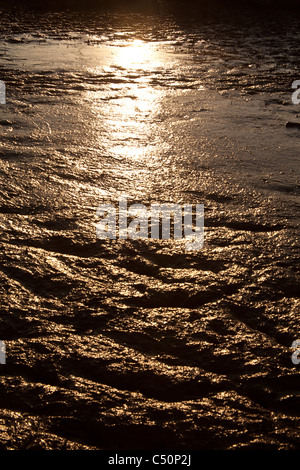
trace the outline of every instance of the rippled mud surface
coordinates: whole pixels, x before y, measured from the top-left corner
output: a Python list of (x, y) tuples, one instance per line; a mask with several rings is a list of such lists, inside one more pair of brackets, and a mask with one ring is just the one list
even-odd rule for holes
[[(299, 449), (299, 367), (291, 362), (291, 343), (299, 337), (299, 130), (285, 128), (286, 121), (299, 121), (300, 109), (291, 102), (291, 82), (299, 78), (299, 23), (294, 15), (270, 15), (268, 25), (258, 16), (197, 15), (96, 13), (38, 13), (13, 11), (1, 14), (0, 77), (7, 85), (7, 105), (0, 105), (0, 225), (1, 229), (0, 274), (1, 303), (0, 338), (6, 345), (6, 364), (0, 365), (0, 448), (6, 449)], [(129, 202), (149, 206), (154, 203), (205, 204), (205, 242), (202, 250), (186, 253), (183, 242), (171, 240), (100, 240), (96, 238), (97, 207), (105, 202), (117, 205), (120, 195), (126, 195)]]

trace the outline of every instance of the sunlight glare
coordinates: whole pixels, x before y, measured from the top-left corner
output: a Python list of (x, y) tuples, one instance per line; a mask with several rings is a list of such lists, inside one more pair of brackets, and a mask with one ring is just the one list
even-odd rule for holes
[(146, 43), (140, 40), (135, 40), (131, 43), (118, 48), (118, 53), (116, 57), (117, 65), (127, 69), (136, 68), (142, 69), (144, 70), (151, 69), (155, 66), (159, 65), (155, 52), (155, 50), (150, 43)]

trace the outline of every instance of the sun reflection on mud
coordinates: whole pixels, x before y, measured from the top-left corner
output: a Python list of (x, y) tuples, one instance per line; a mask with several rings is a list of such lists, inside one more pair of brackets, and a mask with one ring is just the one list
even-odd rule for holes
[[(152, 44), (137, 40), (119, 45), (110, 47), (104, 56), (100, 53), (99, 60), (98, 73), (114, 74), (116, 78), (114, 86), (106, 90), (101, 89), (98, 93), (87, 91), (86, 98), (92, 101), (91, 110), (95, 117), (94, 126), (102, 128), (97, 139), (101, 145), (105, 142), (105, 146), (112, 155), (144, 160), (150, 148), (151, 136), (153, 129), (153, 118), (159, 109), (163, 91), (158, 87), (154, 87), (151, 80), (157, 69), (163, 67), (163, 54)], [(105, 115), (105, 129), (103, 129), (103, 121), (99, 127), (99, 117), (102, 122)]]

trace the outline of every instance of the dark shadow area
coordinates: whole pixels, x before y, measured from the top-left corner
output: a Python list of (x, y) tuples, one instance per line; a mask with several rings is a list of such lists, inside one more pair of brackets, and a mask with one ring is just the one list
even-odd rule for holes
[(0, 1), (0, 8), (9, 8), (13, 6), (17, 6), (33, 8), (44, 10), (61, 10), (65, 9), (76, 10), (85, 10), (89, 9), (106, 10), (127, 10), (148, 13), (162, 11), (174, 11), (178, 10), (183, 12), (190, 11), (196, 12), (200, 10), (202, 11), (207, 9), (217, 11), (225, 9), (235, 10), (249, 8), (262, 10), (264, 13), (270, 9), (277, 8), (285, 9), (292, 8), (300, 8), (298, 0), (208, 0), (190, 0), (186, 1), (180, 0), (87, 0), (83, 2), (79, 0), (11, 0), (10, 2), (4, 1)]

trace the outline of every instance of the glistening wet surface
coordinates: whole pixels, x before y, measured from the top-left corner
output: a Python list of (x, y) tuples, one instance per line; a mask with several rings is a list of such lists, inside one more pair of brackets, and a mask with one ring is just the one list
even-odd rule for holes
[[(1, 300), (0, 339), (6, 343), (7, 364), (0, 365), (1, 427), (0, 441), (2, 449), (231, 449), (236, 448), (299, 449), (299, 367), (291, 362), (291, 343), (299, 337), (299, 130), (285, 128), (286, 120), (299, 122), (300, 108), (291, 102), (293, 80), (299, 79), (299, 56), (295, 45), (299, 39), (299, 21), (295, 15), (272, 13), (267, 20), (255, 15), (205, 14), (176, 16), (169, 11), (160, 14), (15, 12), (1, 14), (0, 77), (7, 85), (7, 105), (0, 105), (0, 154)], [(101, 240), (96, 237), (97, 207), (106, 202), (117, 206), (120, 197), (126, 195), (130, 204), (139, 203), (149, 207), (155, 203), (205, 204), (205, 241), (203, 249), (187, 253), (181, 240)]]

